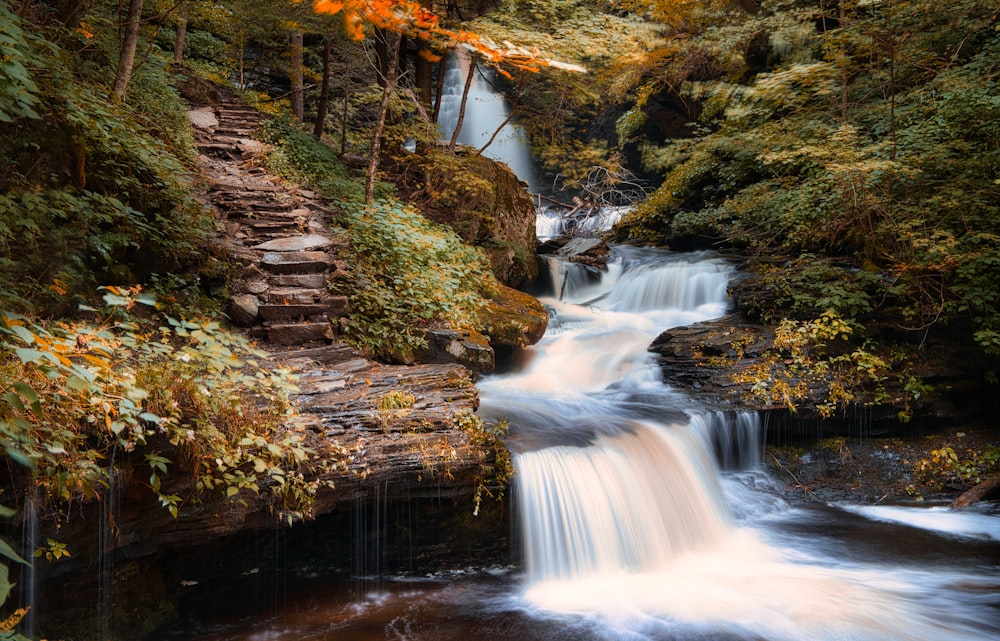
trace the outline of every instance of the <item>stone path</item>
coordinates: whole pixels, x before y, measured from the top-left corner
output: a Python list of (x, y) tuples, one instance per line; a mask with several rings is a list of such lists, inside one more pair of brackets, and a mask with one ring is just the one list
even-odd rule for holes
[[(285, 183), (261, 168), (256, 160), (264, 146), (251, 136), (262, 118), (257, 111), (231, 101), (190, 111), (204, 175), (211, 181), (206, 196), (217, 212), (220, 239), (231, 262), (241, 265), (229, 306), (230, 317), (273, 353), (275, 363), (292, 369), (299, 376), (298, 427), (310, 433), (310, 447), (331, 464), (323, 479), (334, 481), (338, 490), (321, 489), (316, 498), (316, 513), (335, 511), (379, 484), (400, 484), (410, 490), (470, 495), (475, 488), (472, 481), (494, 458), (456, 425), (456, 414), (474, 412), (479, 402), (472, 372), (456, 363), (399, 366), (373, 362), (337, 338), (349, 312), (347, 298), (328, 294), (329, 281), (348, 276), (348, 267), (339, 256), (343, 243), (330, 233), (331, 211), (310, 191)], [(388, 407), (384, 399), (394, 394), (413, 399), (406, 407)], [(424, 486), (418, 479), (435, 477), (433, 486)], [(343, 452), (353, 453), (345, 462)]]
[(331, 236), (329, 224), (331, 213), (310, 191), (285, 184), (254, 163), (264, 145), (251, 137), (262, 117), (255, 109), (236, 103), (223, 103), (190, 111), (204, 173), (212, 180), (207, 197), (216, 210), (227, 253), (242, 265), (242, 272), (234, 283), (229, 312), (233, 323), (249, 328), (256, 337), (278, 346), (331, 343), (349, 309), (346, 297), (329, 295), (328, 282), (344, 275), (346, 267), (339, 257), (338, 244)]

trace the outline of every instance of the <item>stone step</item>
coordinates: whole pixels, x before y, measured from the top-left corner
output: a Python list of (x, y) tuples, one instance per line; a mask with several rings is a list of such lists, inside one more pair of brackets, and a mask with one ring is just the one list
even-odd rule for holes
[(258, 122), (263, 119), (260, 113), (251, 109), (224, 108), (217, 110), (216, 115), (220, 120), (225, 118), (232, 119), (240, 119), (246, 121), (251, 121)]
[(328, 295), (325, 290), (317, 288), (289, 287), (275, 287), (270, 290), (267, 295), (267, 303), (275, 305), (302, 304), (315, 304), (320, 302)]
[(279, 210), (275, 208), (267, 207), (269, 208), (258, 208), (251, 210), (230, 210), (226, 213), (230, 219), (264, 219), (277, 220), (298, 221), (307, 219), (311, 214), (311, 210), (295, 209), (285, 209)]
[[(308, 360), (315, 364), (324, 365), (343, 363), (361, 358), (359, 353), (349, 346), (342, 342), (327, 346), (273, 353), (274, 360), (280, 362)], [(314, 380), (318, 381), (331, 375), (320, 372), (304, 372), (302, 378), (304, 383)], [(343, 378), (343, 373), (331, 374), (337, 378)]]
[(308, 323), (272, 324), (267, 329), (268, 340), (273, 343), (283, 345), (297, 345), (315, 342), (327, 342), (333, 340), (334, 336), (333, 328), (329, 322)]
[[(256, 232), (264, 233), (271, 232), (286, 232), (282, 237), (287, 237), (288, 232), (295, 232), (299, 231), (299, 226), (295, 221), (281, 220), (272, 220), (253, 219), (249, 220), (245, 220), (240, 223), (244, 228), (248, 228)], [(259, 249), (255, 246), (254, 249)]]
[(319, 292), (321, 298), (318, 302), (310, 303), (275, 303), (261, 304), (258, 310), (259, 316), (266, 321), (276, 322), (324, 316), (328, 318), (337, 318), (347, 315), (350, 310), (347, 296), (329, 296)]
[(260, 317), (266, 321), (278, 322), (315, 317), (324, 316), (328, 313), (328, 306), (324, 304), (315, 303), (313, 304), (268, 304), (260, 305), (258, 310)]
[(273, 274), (310, 274), (324, 272), (334, 263), (334, 259), (327, 253), (315, 251), (294, 251), (290, 252), (266, 252), (261, 259), (261, 266), (267, 271)]
[(323, 273), (312, 273), (308, 274), (275, 274), (271, 275), (269, 281), (273, 287), (280, 288), (296, 288), (319, 289), (325, 289), (327, 280), (327, 275)]
[(275, 200), (261, 200), (258, 194), (255, 194), (246, 200), (225, 202), (227, 201), (216, 199), (214, 202), (218, 208), (226, 209), (233, 215), (242, 215), (251, 216), (257, 213), (279, 214), (283, 215), (294, 210), (292, 202), (283, 202)]
[(292, 236), (287, 238), (265, 242), (253, 248), (258, 250), (272, 252), (306, 252), (332, 246), (334, 242), (325, 236), (314, 234), (310, 235)]
[(225, 142), (205, 142), (196, 144), (197, 149), (207, 155), (213, 155), (213, 152), (223, 152), (226, 154), (233, 154), (237, 156), (242, 156), (242, 152), (236, 144)]
[(217, 135), (225, 135), (248, 136), (254, 132), (256, 128), (254, 127), (221, 127), (221, 126), (213, 131)]

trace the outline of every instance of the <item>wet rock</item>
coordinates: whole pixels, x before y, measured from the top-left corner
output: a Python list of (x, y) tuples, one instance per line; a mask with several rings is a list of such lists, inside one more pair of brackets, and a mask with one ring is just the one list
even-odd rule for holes
[(459, 363), (478, 373), (485, 374), (492, 373), (495, 368), (495, 356), (487, 338), (477, 332), (473, 332), (444, 329), (431, 329), (425, 333), (429, 345), (424, 349), (418, 350), (415, 354), (416, 361), (424, 363)]
[(486, 308), (481, 312), (478, 324), (481, 332), (489, 337), (490, 343), (494, 348), (514, 348), (519, 349), (538, 342), (544, 334), (548, 323), (548, 315), (543, 305), (535, 298), (523, 292), (507, 287), (501, 287), (490, 295)]

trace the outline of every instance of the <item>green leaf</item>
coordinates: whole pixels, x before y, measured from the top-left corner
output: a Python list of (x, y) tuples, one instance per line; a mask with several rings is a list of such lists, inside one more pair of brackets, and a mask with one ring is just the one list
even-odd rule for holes
[[(13, 561), (29, 566), (32, 564), (22, 558), (6, 541), (0, 538), (0, 555), (1, 555)], [(7, 567), (5, 566), (0, 566), (1, 567)]]
[(72, 375), (67, 381), (67, 386), (74, 391), (85, 391), (90, 389), (91, 383), (85, 379), (77, 375)]
[(28, 455), (20, 450), (9, 445), (4, 445), (3, 450), (6, 455), (17, 463), (28, 468), (32, 468), (35, 466)]
[(13, 386), (15, 390), (29, 402), (32, 411), (37, 418), (42, 418), (42, 411), (39, 397), (33, 388), (21, 381), (16, 381)]
[(10, 594), (11, 590), (16, 584), (11, 583), (9, 580), (9, 568), (5, 565), (0, 565), (0, 604), (5, 603)]
[(22, 325), (16, 325), (10, 328), (14, 333), (26, 343), (31, 344), (35, 341), (35, 336), (32, 332)]
[(228, 486), (226, 492), (226, 498), (230, 498), (234, 496), (239, 493), (239, 488), (235, 486)]
[(3, 395), (3, 399), (14, 409), (20, 412), (24, 412), (26, 408), (25, 407), (20, 397), (12, 391), (8, 391)]
[(29, 348), (17, 348), (15, 353), (21, 362), (27, 364), (29, 363), (36, 364), (44, 359), (44, 353), (38, 350)]

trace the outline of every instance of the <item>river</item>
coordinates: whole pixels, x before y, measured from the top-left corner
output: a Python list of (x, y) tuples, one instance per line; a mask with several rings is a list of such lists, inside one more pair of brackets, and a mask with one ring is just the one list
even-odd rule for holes
[(1000, 638), (1000, 514), (986, 510), (953, 511), (943, 507), (794, 504), (782, 500), (762, 466), (762, 433), (754, 414), (707, 411), (666, 385), (645, 346), (663, 329), (723, 315), (731, 266), (712, 254), (674, 255), (654, 250), (619, 247), (605, 272), (554, 261), (551, 295), (543, 298), (551, 313), (550, 330), (513, 371), (482, 380), (482, 414), (510, 420), (510, 443), (517, 471), (513, 501), (523, 564), (422, 576), (372, 577), (336, 581), (307, 577), (289, 583), (282, 607), (264, 615), (221, 615), (183, 636), (203, 641), (299, 640), (528, 641), (981, 641)]

